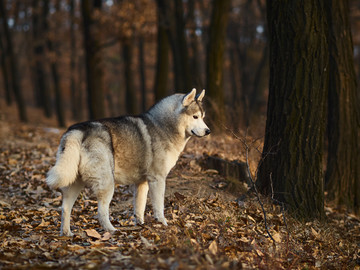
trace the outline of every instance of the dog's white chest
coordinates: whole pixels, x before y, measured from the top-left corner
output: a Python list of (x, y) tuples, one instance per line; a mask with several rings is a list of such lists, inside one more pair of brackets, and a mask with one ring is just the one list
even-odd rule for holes
[(177, 161), (179, 157), (179, 152), (175, 151), (171, 151), (173, 152), (169, 152), (166, 156), (164, 164), (164, 169), (166, 170), (166, 174), (168, 174), (173, 167), (175, 166)]

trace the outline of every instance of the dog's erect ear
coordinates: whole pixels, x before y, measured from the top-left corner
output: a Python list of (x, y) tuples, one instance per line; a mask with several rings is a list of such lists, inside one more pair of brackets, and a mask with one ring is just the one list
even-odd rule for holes
[(185, 107), (190, 105), (191, 102), (195, 100), (196, 93), (196, 89), (194, 87), (190, 93), (189, 93), (184, 97), (182, 103), (184, 107), (185, 105)]
[(200, 102), (201, 102), (203, 98), (205, 95), (205, 90), (204, 88), (200, 94), (196, 96), (196, 100)]

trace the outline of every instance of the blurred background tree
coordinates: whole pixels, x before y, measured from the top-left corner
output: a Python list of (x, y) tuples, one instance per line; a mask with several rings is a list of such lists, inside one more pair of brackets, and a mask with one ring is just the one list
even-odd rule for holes
[[(9, 19), (6, 8), (6, 4), (1, 0), (0, 7), (0, 16), (2, 23), (1, 33), (3, 38), (1, 42), (4, 45), (0, 46), (3, 48), (2, 55), (4, 59), (5, 65), (2, 67), (7, 70), (2, 73), (9, 77), (6, 82), (5, 87), (6, 91), (10, 90), (6, 88), (9, 87), (8, 82), (11, 80), (12, 92), (15, 97), (16, 102), (19, 114), (20, 120), (26, 122), (28, 118), (26, 111), (26, 105), (24, 100), (23, 91), (20, 84), (19, 80), (21, 79), (18, 68), (19, 62), (18, 58), (14, 49), (15, 37), (8, 24), (6, 23)], [(7, 100), (10, 101), (11, 100), (10, 93), (7, 92)]]
[(101, 31), (101, 27), (97, 22), (101, 13), (102, 4), (102, 0), (81, 0), (81, 9), (83, 21), (83, 41), (85, 52), (85, 60), (87, 97), (89, 114), (90, 119), (102, 118), (105, 116), (104, 93), (103, 89), (104, 85), (103, 80), (104, 74), (102, 62), (102, 50), (101, 46), (102, 40)]
[[(211, 28), (211, 17), (215, 10), (228, 18), (228, 22), (220, 32), (224, 37), (217, 43), (224, 48), (222, 64), (219, 65), (223, 80), (213, 92), (209, 85), (209, 97), (216, 95), (223, 96), (223, 112), (217, 113), (225, 119), (222, 123), (235, 129), (245, 128), (251, 124), (250, 119), (264, 124), (264, 114), (266, 107), (268, 72), (267, 63), (264, 0), (252, 1), (248, 0), (218, 1), (203, 0), (175, 1), (153, 0), (25, 0), (6, 0), (2, 1), (7, 19), (1, 19), (0, 44), (1, 75), (0, 80), (1, 89), (0, 95), (9, 102), (15, 97), (11, 82), (12, 78), (9, 62), (9, 55), (6, 48), (5, 21), (13, 41), (12, 48), (16, 57), (19, 76), (16, 82), (23, 91), (24, 101), (20, 108), (37, 107), (42, 109), (46, 117), (56, 117), (59, 125), (63, 126), (73, 121), (105, 117), (127, 113), (138, 113), (146, 109), (157, 100), (175, 92), (186, 92), (195, 86), (199, 91), (207, 86), (214, 76), (207, 73), (209, 57), (220, 51), (215, 47), (211, 54), (207, 54), (212, 33), (216, 32), (214, 23)], [(219, 4), (227, 4), (226, 8), (222, 11), (215, 6)], [(236, 117), (239, 121), (232, 121)]]

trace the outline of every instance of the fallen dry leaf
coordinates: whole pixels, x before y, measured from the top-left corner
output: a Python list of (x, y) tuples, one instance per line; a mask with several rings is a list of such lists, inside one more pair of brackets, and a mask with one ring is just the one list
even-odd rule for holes
[(311, 232), (314, 237), (317, 238), (319, 237), (319, 233), (312, 227), (311, 228)]
[(46, 221), (45, 222), (43, 218), (41, 222), (37, 227), (37, 228), (41, 228), (46, 227), (50, 225), (50, 222)]
[(212, 241), (209, 247), (209, 251), (214, 255), (216, 255), (218, 251), (218, 247), (215, 239), (214, 241)]
[(90, 237), (97, 238), (95, 239), (100, 239), (102, 238), (100, 234), (94, 229), (89, 229), (85, 230), (86, 234)]
[(101, 240), (104, 241), (109, 240), (111, 237), (111, 233), (109, 232), (105, 232), (102, 237)]
[(275, 241), (275, 242), (280, 243), (281, 241), (281, 237), (280, 233), (275, 233), (273, 234), (272, 235), (272, 236)]

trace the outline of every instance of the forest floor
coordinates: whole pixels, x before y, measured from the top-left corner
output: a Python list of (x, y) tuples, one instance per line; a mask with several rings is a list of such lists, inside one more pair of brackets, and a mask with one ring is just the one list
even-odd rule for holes
[[(59, 237), (61, 193), (49, 189), (45, 182), (45, 174), (54, 163), (56, 151), (63, 129), (58, 129), (54, 120), (45, 120), (37, 113), (32, 113), (32, 124), (24, 124), (17, 121), (15, 109), (0, 105), (0, 269), (207, 269), (360, 269), (360, 218), (326, 203), (326, 220), (303, 223), (293, 219), (267, 198), (260, 197), (266, 212), (268, 229), (275, 242), (269, 238), (264, 223), (263, 211), (255, 194), (250, 194), (241, 200), (235, 200), (247, 191), (247, 186), (222, 177), (214, 170), (203, 169), (199, 164), (204, 154), (215, 155), (231, 160), (245, 160), (245, 151), (241, 142), (229, 134), (202, 139), (192, 138), (167, 180), (165, 215), (169, 223), (167, 227), (155, 222), (151, 214), (151, 207), (146, 208), (145, 226), (135, 226), (132, 214), (132, 190), (126, 186), (117, 186), (111, 205), (112, 224), (119, 230), (111, 235), (101, 229), (96, 219), (97, 203), (89, 190), (84, 190), (75, 204), (72, 216), (72, 226), (74, 237)], [(250, 168), (254, 173), (260, 154), (254, 147), (249, 153)]]

